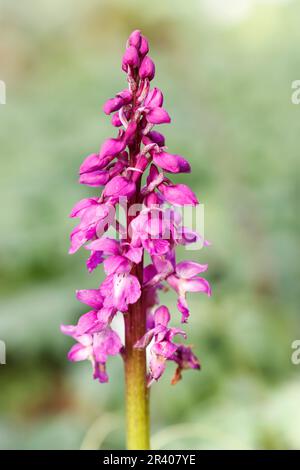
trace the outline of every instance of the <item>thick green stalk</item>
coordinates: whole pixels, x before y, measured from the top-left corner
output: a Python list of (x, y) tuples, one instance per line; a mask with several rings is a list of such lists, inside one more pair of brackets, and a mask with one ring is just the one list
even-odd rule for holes
[[(149, 391), (147, 387), (146, 366), (146, 351), (134, 348), (135, 343), (146, 333), (146, 314), (142, 294), (137, 303), (131, 305), (125, 317), (125, 352), (124, 356), (125, 366), (125, 385), (126, 407), (126, 422), (127, 448), (130, 450), (145, 450), (150, 449), (149, 412)], [(140, 150), (140, 138), (137, 137), (129, 148), (130, 163), (133, 167), (136, 162), (136, 157)], [(143, 279), (143, 258), (140, 263), (134, 267), (131, 273), (136, 276), (142, 287)], [(130, 204), (140, 203), (140, 190), (141, 180), (136, 181), (136, 194)], [(127, 215), (127, 231), (133, 217)], [(130, 241), (130, 235), (128, 232), (128, 241)]]
[(127, 423), (126, 427), (127, 435), (127, 448), (130, 450), (146, 450), (150, 448), (149, 427), (149, 394), (146, 383), (146, 359), (145, 350), (138, 350), (134, 348), (134, 344), (145, 334), (146, 327), (145, 323), (146, 321), (142, 303), (142, 297), (136, 304), (132, 305), (128, 313), (125, 318), (125, 353), (126, 407), (126, 417)]

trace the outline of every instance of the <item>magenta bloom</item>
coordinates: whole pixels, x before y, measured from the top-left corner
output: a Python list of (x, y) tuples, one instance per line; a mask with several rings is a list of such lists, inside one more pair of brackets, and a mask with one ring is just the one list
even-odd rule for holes
[[(176, 364), (176, 370), (172, 383), (176, 383), (181, 377), (182, 371), (188, 369), (200, 369), (199, 363), (190, 346), (179, 343), (186, 339), (186, 333), (178, 327), (170, 325), (171, 321), (186, 323), (189, 317), (187, 295), (193, 292), (211, 295), (210, 285), (202, 275), (208, 266), (191, 261), (176, 261), (176, 250), (178, 245), (185, 246), (199, 240), (199, 235), (183, 225), (177, 207), (196, 206), (200, 203), (193, 191), (185, 184), (175, 184), (168, 178), (174, 174), (191, 172), (190, 163), (182, 156), (167, 151), (164, 135), (152, 128), (156, 125), (171, 123), (171, 118), (163, 106), (164, 98), (160, 89), (150, 86), (156, 72), (154, 62), (148, 55), (149, 49), (148, 40), (136, 29), (129, 37), (122, 60), (122, 69), (126, 74), (128, 87), (107, 100), (103, 107), (104, 114), (111, 115), (111, 122), (115, 129), (115, 135), (105, 140), (100, 147), (86, 157), (79, 169), (79, 183), (97, 189), (95, 196), (83, 199), (76, 203), (69, 216), (80, 220), (71, 233), (70, 253), (74, 253), (83, 245), (89, 254), (86, 264), (89, 272), (94, 272), (102, 263), (105, 277), (100, 286), (96, 281), (94, 289), (77, 290), (75, 297), (90, 310), (79, 318), (77, 325), (61, 325), (61, 331), (76, 340), (68, 354), (69, 361), (89, 360), (92, 364), (93, 376), (101, 382), (108, 382), (106, 364), (110, 356), (120, 355), (126, 361), (128, 357), (127, 347), (131, 347), (131, 356), (149, 349), (148, 386), (160, 378), (169, 362)], [(178, 311), (171, 314), (166, 306), (159, 306), (159, 292), (169, 288), (175, 290)], [(123, 346), (119, 336), (113, 329), (111, 322), (118, 313), (123, 315), (127, 340)], [(138, 305), (139, 324), (132, 326), (133, 310)], [(126, 212), (126, 227), (118, 215), (121, 208)], [(129, 334), (134, 334), (132, 341), (127, 344)], [(111, 235), (107, 230), (115, 230), (116, 238)]]

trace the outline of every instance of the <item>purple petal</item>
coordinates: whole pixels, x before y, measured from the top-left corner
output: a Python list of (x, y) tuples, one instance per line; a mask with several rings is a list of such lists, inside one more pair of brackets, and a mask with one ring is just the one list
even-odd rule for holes
[(85, 314), (80, 317), (76, 328), (76, 334), (80, 336), (84, 334), (90, 333), (94, 331), (97, 326), (99, 327), (99, 324), (97, 315), (97, 311), (91, 310)]
[(119, 117), (119, 113), (118, 112), (116, 113), (112, 116), (111, 121), (112, 125), (116, 127), (121, 127), (122, 125), (122, 123)]
[(151, 329), (141, 338), (135, 343), (134, 348), (139, 349), (144, 349), (149, 345), (153, 338), (154, 334), (154, 330), (152, 329)]
[(101, 284), (100, 289), (101, 293), (105, 298), (104, 303), (106, 307), (113, 307), (125, 313), (128, 309), (128, 305), (136, 302), (139, 298), (141, 294), (141, 288), (138, 280), (135, 276), (128, 274), (122, 274), (113, 274), (107, 277), (105, 281)]
[(155, 325), (162, 325), (166, 327), (167, 327), (171, 317), (168, 308), (165, 306), (159, 306), (161, 307), (157, 308), (154, 314), (154, 317)]
[(142, 37), (141, 32), (140, 30), (134, 30), (130, 35), (128, 39), (128, 44), (135, 47), (135, 48), (139, 49), (140, 45), (141, 45), (141, 41)]
[(111, 255), (115, 255), (120, 254), (120, 249), (119, 242), (116, 240), (108, 237), (104, 237), (93, 241), (85, 247), (87, 248), (87, 249), (95, 251), (101, 251), (105, 254)]
[(134, 183), (126, 178), (121, 176), (117, 176), (113, 178), (107, 183), (107, 184), (104, 190), (104, 195), (107, 197), (113, 196), (116, 197), (125, 196), (129, 197), (133, 195), (135, 192), (136, 188), (135, 183)]
[(99, 309), (102, 307), (103, 303), (103, 297), (98, 289), (92, 289), (88, 290), (77, 290), (76, 293), (76, 298), (81, 302), (92, 307), (92, 308)]
[(106, 372), (106, 368), (105, 364), (100, 364), (97, 362), (95, 362), (93, 368), (93, 377), (94, 379), (98, 379), (100, 383), (107, 383), (109, 380), (108, 375)]
[(109, 179), (109, 174), (107, 171), (103, 170), (96, 170), (98, 171), (94, 171), (83, 174), (80, 175), (79, 182), (80, 184), (84, 184), (88, 186), (95, 187), (102, 186), (106, 184)]
[(170, 123), (171, 119), (169, 115), (165, 109), (160, 107), (156, 107), (150, 109), (146, 116), (147, 121), (152, 124), (157, 124)]
[(203, 265), (192, 261), (182, 261), (176, 265), (176, 272), (179, 277), (187, 279), (191, 278), (202, 272), (206, 271), (208, 267), (207, 263)]
[(149, 51), (149, 47), (147, 39), (143, 36), (142, 35), (141, 42), (139, 49), (139, 52), (142, 57), (146, 55)]
[(126, 73), (127, 71), (127, 67), (129, 66), (135, 68), (139, 67), (139, 57), (137, 49), (133, 46), (129, 46), (126, 50), (122, 60), (122, 68)]
[(109, 355), (115, 355), (119, 353), (122, 347), (122, 344), (118, 334), (108, 327), (103, 331), (94, 335), (93, 340), (93, 350), (96, 361), (101, 363), (105, 363)]
[(171, 154), (165, 152), (153, 153), (153, 161), (159, 166), (165, 170), (172, 173), (188, 173), (192, 170), (189, 164), (184, 158), (179, 155)]
[(110, 139), (105, 140), (101, 147), (100, 151), (100, 155), (99, 153), (101, 159), (110, 156), (114, 156), (121, 152), (125, 149), (126, 145), (126, 143), (119, 139), (110, 138)]
[(66, 335), (73, 337), (76, 335), (76, 326), (72, 325), (61, 325), (60, 328), (61, 332)]
[(153, 130), (154, 131), (150, 131), (147, 135), (147, 137), (151, 139), (151, 141), (155, 143), (159, 146), (161, 147), (165, 145), (165, 139), (164, 135), (158, 132)]
[(185, 279), (183, 285), (183, 290), (186, 292), (201, 292), (205, 293), (209, 296), (211, 296), (211, 289), (210, 285), (206, 279), (197, 277), (196, 278), (190, 279)]
[(83, 211), (92, 205), (96, 205), (98, 204), (97, 199), (96, 197), (92, 198), (87, 198), (83, 199), (76, 203), (71, 212), (69, 216), (70, 218), (79, 217), (82, 215)]
[(167, 201), (171, 204), (178, 206), (190, 205), (194, 206), (199, 204), (197, 198), (191, 189), (187, 186), (183, 184), (171, 185), (160, 184), (158, 189), (159, 189)]
[(80, 175), (85, 173), (88, 172), (98, 169), (101, 161), (99, 154), (95, 153), (88, 155), (83, 162), (80, 167), (79, 172)]
[[(144, 102), (144, 104), (145, 106), (150, 108), (161, 107), (163, 103), (163, 95), (160, 89), (159, 89), (155, 87), (151, 90), (149, 92)], [(145, 57), (144, 61), (146, 59)]]
[(124, 254), (124, 256), (136, 264), (140, 263), (141, 260), (143, 255), (143, 248), (141, 247), (130, 247), (128, 251)]
[(155, 75), (155, 65), (151, 58), (149, 56), (145, 56), (141, 63), (140, 67), (139, 68), (139, 75), (141, 79), (146, 79), (147, 77), (150, 82), (154, 77)]
[(69, 251), (69, 254), (74, 254), (88, 239), (87, 232), (82, 230), (81, 231), (79, 227), (75, 227), (75, 228), (71, 233), (70, 237), (71, 243)]
[(86, 262), (87, 268), (90, 273), (100, 264), (103, 262), (104, 258), (102, 257), (102, 253), (98, 251), (93, 251), (95, 252), (92, 252), (89, 258), (88, 258)]
[(113, 112), (118, 111), (123, 105), (123, 101), (121, 97), (117, 96), (116, 97), (109, 99), (104, 103), (103, 108), (104, 113), (108, 115), (112, 113)]
[(118, 255), (114, 256), (111, 256), (104, 261), (104, 270), (107, 275), (109, 275), (115, 273), (119, 273), (130, 272), (131, 268), (131, 264), (128, 259), (122, 256)]
[(152, 377), (154, 380), (158, 380), (162, 375), (165, 370), (166, 364), (165, 366), (166, 359), (162, 356), (158, 356), (154, 354), (151, 357), (149, 366), (150, 368), (150, 373)]
[(70, 350), (68, 353), (68, 359), (73, 362), (82, 361), (88, 359), (91, 353), (91, 349), (92, 348), (83, 346), (82, 344), (76, 343)]

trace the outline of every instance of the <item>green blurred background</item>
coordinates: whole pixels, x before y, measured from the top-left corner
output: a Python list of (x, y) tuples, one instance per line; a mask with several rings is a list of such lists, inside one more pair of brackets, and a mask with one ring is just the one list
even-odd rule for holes
[[(0, 339), (7, 343), (7, 364), (0, 366), (0, 448), (5, 449), (31, 449), (124, 448), (124, 409), (122, 364), (118, 357), (109, 362), (110, 383), (102, 386), (93, 381), (89, 363), (68, 364), (65, 356), (73, 341), (59, 333), (59, 323), (74, 322), (85, 309), (74, 298), (74, 289), (96, 287), (102, 278), (101, 269), (90, 277), (85, 269), (85, 250), (71, 257), (67, 255), (69, 234), (75, 222), (67, 218), (69, 211), (79, 198), (96, 194), (95, 190), (77, 184), (77, 168), (86, 155), (97, 150), (103, 139), (114, 133), (101, 109), (104, 101), (126, 86), (120, 63), (127, 36), (137, 27), (149, 38), (157, 72), (154, 84), (165, 92), (165, 105), (173, 119), (172, 125), (164, 127), (170, 152), (182, 154), (191, 161), (194, 173), (176, 179), (189, 182), (205, 206), (205, 236), (214, 243), (211, 248), (187, 253), (200, 262), (209, 262), (208, 278), (214, 287), (212, 299), (195, 294), (190, 300), (192, 315), (186, 331), (202, 363), (202, 372), (185, 372), (183, 381), (175, 387), (170, 386), (171, 366), (163, 379), (151, 390), (153, 447), (162, 449), (249, 448), (275, 449), (300, 447), (300, 367), (291, 364), (291, 341), (300, 338), (299, 307), (299, 222), (296, 214), (299, 197), (299, 151), (300, 107), (291, 103), (291, 82), (300, 78), (299, 31), (300, 1), (269, 0), (153, 0), (149, 1), (75, 0), (0, 0), (0, 79), (7, 83), (7, 105), (0, 105), (1, 179), (1, 209), (0, 288), (1, 300)], [(172, 308), (176, 321), (175, 294), (166, 294), (163, 300)]]

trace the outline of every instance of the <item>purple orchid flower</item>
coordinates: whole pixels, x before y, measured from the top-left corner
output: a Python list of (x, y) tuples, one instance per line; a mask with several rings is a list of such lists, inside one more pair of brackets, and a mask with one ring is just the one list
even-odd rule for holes
[[(185, 332), (179, 328), (170, 326), (171, 316), (167, 307), (159, 305), (159, 293), (171, 287), (177, 294), (182, 323), (186, 323), (189, 315), (186, 297), (188, 292), (201, 292), (211, 296), (211, 289), (207, 280), (199, 276), (208, 266), (191, 261), (176, 262), (176, 249), (178, 245), (184, 246), (199, 240), (199, 235), (182, 225), (180, 214), (174, 207), (198, 205), (198, 198), (186, 184), (174, 184), (169, 178), (170, 174), (191, 173), (191, 167), (185, 157), (167, 152), (164, 135), (153, 129), (154, 125), (171, 123), (170, 116), (164, 106), (164, 97), (160, 89), (149, 86), (155, 75), (155, 64), (148, 54), (149, 48), (148, 42), (138, 29), (129, 35), (122, 61), (122, 69), (126, 74), (128, 87), (106, 101), (102, 109), (106, 115), (112, 115), (111, 120), (117, 134), (105, 140), (98, 151), (90, 154), (85, 158), (79, 169), (79, 182), (93, 188), (102, 188), (101, 193), (94, 197), (82, 199), (72, 209), (70, 217), (79, 218), (80, 222), (71, 233), (70, 253), (74, 253), (83, 245), (90, 253), (87, 262), (87, 270), (92, 273), (103, 263), (105, 278), (97, 289), (80, 290), (75, 294), (80, 302), (89, 306), (91, 310), (81, 316), (76, 325), (62, 325), (61, 331), (76, 341), (67, 356), (72, 361), (88, 360), (92, 363), (94, 378), (107, 383), (106, 361), (111, 356), (120, 354), (126, 363), (139, 354), (145, 359), (145, 349), (149, 348), (150, 357), (148, 379), (148, 386), (162, 377), (168, 361), (176, 362), (177, 368), (172, 383), (177, 383), (183, 370), (200, 368), (199, 362), (190, 347), (173, 341), (175, 337), (187, 338)], [(111, 322), (119, 311), (123, 314), (125, 325), (125, 345), (112, 328)], [(128, 202), (127, 225), (125, 229), (116, 218), (117, 207), (125, 198)], [(119, 239), (115, 239), (105, 233), (111, 227), (116, 230)], [(130, 215), (130, 207), (138, 202), (141, 206), (134, 215)], [(150, 263), (144, 267), (145, 253), (150, 259)]]
[(168, 327), (171, 317), (168, 308), (162, 305), (161, 307), (157, 308), (153, 317), (154, 325), (135, 345), (136, 348), (146, 348), (154, 338), (154, 342), (150, 349), (150, 367), (148, 385), (151, 385), (154, 380), (158, 380), (164, 372), (166, 365), (166, 361), (174, 355), (178, 347), (179, 346), (171, 341), (177, 335), (181, 335), (186, 339), (186, 334), (183, 330), (176, 328)]

